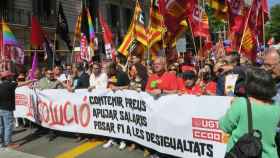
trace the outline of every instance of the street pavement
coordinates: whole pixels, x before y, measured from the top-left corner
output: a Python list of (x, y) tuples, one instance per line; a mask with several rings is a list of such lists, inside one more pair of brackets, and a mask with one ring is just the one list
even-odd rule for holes
[(21, 145), (17, 150), (0, 150), (0, 158), (143, 158), (143, 151), (139, 149), (131, 152), (126, 149), (121, 151), (118, 149), (118, 145), (108, 149), (103, 149), (102, 145), (105, 141), (105, 139), (97, 138), (85, 139), (81, 141), (77, 142), (77, 135), (63, 132), (57, 132), (58, 137), (56, 137), (53, 141), (49, 141), (48, 136), (47, 138), (47, 133), (35, 134), (34, 133), (36, 129), (24, 128), (15, 128), (13, 138), (14, 143), (17, 143)]

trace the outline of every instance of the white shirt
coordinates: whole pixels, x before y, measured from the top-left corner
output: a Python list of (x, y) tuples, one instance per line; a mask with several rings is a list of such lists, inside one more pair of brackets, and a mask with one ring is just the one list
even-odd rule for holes
[(95, 87), (97, 89), (106, 89), (107, 87), (108, 82), (108, 78), (106, 73), (101, 73), (99, 76), (95, 77), (96, 76), (92, 73), (90, 76), (90, 87)]
[(58, 80), (61, 82), (63, 82), (67, 80), (67, 78), (65, 74), (61, 74), (57, 79)]

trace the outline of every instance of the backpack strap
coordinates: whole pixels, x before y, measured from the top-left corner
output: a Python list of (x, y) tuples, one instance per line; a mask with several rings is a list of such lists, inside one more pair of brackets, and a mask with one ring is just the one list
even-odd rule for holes
[(248, 97), (246, 97), (247, 106), (247, 110), (248, 122), (248, 132), (252, 134), (253, 134), (253, 130), (252, 115), (252, 108), (251, 103)]

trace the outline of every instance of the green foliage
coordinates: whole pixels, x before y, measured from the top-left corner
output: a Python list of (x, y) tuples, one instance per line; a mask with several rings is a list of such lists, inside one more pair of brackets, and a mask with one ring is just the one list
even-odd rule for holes
[(224, 23), (224, 22), (220, 20), (215, 17), (214, 9), (210, 7), (207, 5), (206, 4), (205, 10), (208, 16), (209, 23), (211, 31), (211, 32), (215, 32), (220, 31), (223, 29)]
[(266, 40), (267, 40), (272, 37), (274, 37), (277, 42), (280, 42), (280, 4), (276, 4), (278, 5), (275, 5), (271, 8), (270, 13), (271, 18), (270, 21), (267, 22), (266, 27), (266, 36), (265, 34)]
[(205, 10), (208, 16), (210, 30), (209, 31), (212, 35), (213, 40), (216, 42), (217, 42), (218, 38), (216, 33), (220, 31), (224, 31), (223, 30), (225, 24), (222, 20), (218, 19), (215, 15), (215, 10), (207, 5), (205, 6)]

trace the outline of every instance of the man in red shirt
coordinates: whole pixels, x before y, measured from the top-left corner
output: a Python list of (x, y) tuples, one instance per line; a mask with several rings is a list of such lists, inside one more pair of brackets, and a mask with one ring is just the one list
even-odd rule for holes
[(161, 94), (169, 94), (176, 93), (178, 89), (178, 85), (176, 75), (168, 72), (166, 72), (166, 62), (165, 58), (161, 57), (159, 57), (154, 61), (153, 66), (154, 73), (149, 77), (146, 87), (146, 91), (151, 94), (158, 96)]
[(184, 80), (183, 85), (181, 81), (180, 86), (179, 85), (182, 94), (183, 93), (194, 95), (215, 95), (216, 93), (216, 82), (213, 81), (211, 66), (210, 66), (206, 64), (204, 68), (199, 71), (198, 75), (198, 79), (193, 67), (188, 66), (184, 66), (186, 67), (182, 68), (183, 74), (183, 78)]

